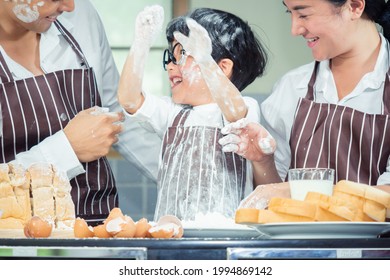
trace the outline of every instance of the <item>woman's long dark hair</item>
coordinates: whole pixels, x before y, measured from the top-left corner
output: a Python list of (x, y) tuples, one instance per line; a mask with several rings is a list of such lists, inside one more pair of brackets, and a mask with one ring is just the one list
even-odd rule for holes
[[(365, 0), (365, 8), (364, 12), (370, 20), (374, 21), (382, 27), (383, 31), (383, 35), (390, 41), (390, 1), (382, 0)], [(326, 0), (332, 3), (339, 8), (345, 4), (347, 0)]]
[(207, 8), (199, 8), (184, 16), (173, 19), (168, 25), (166, 31), (167, 40), (171, 44), (174, 40), (173, 32), (178, 31), (188, 36), (189, 30), (185, 19), (189, 17), (193, 19), (207, 30), (212, 42), (212, 57), (217, 63), (222, 59), (226, 58), (230, 59), (234, 62), (233, 71), (231, 79), (232, 83), (241, 91), (244, 89), (258, 77), (264, 73), (267, 62), (267, 55), (265, 49), (256, 37), (248, 24), (238, 17), (230, 13), (219, 10)]

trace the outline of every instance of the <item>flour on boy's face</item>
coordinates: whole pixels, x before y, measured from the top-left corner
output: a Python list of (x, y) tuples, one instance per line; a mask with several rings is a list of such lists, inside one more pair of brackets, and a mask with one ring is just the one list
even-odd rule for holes
[(211, 95), (205, 81), (202, 76), (198, 65), (196, 64), (191, 56), (188, 56), (184, 65), (174, 65), (172, 62), (169, 67), (168, 72), (171, 87), (172, 97), (173, 101), (178, 104), (186, 104), (194, 106), (206, 104), (212, 102)]

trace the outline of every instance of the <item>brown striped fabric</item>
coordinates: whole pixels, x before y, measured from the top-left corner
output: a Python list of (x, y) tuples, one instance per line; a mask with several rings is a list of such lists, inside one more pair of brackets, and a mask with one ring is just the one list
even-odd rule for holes
[[(3, 128), (1, 140), (1, 162), (8, 162), (14, 159), (18, 153), (26, 151), (46, 138), (63, 129), (67, 124), (78, 112), (96, 105), (101, 107), (101, 102), (96, 83), (93, 69), (89, 68), (86, 60), (80, 49), (80, 53), (76, 52), (85, 65), (85, 69), (72, 69), (54, 72), (21, 80), (14, 80), (3, 57), (0, 52), (0, 76), (2, 80), (0, 87), (0, 99), (3, 121)], [(114, 178), (107, 159), (103, 157), (95, 161), (82, 164), (87, 172), (71, 180), (72, 189), (71, 194), (76, 207), (76, 216), (86, 219), (92, 226), (106, 218), (111, 209), (118, 206), (118, 199)], [(65, 33), (62, 26), (56, 21), (56, 25), (74, 50), (79, 48), (74, 39), (69, 33)]]
[(389, 71), (386, 76), (383, 98), (383, 114), (368, 114), (348, 107), (325, 103), (314, 103), (314, 85), (319, 63), (317, 62), (310, 81), (306, 97), (299, 100), (291, 133), (290, 141), (291, 153), (291, 168), (318, 167), (335, 169), (335, 182), (345, 179), (376, 186), (379, 176), (386, 171), (388, 157), (390, 153), (390, 117), (389, 113), (390, 103)]
[(243, 198), (246, 180), (246, 160), (234, 153), (224, 153), (218, 141), (222, 136), (219, 128), (199, 126), (183, 126), (192, 109), (184, 108), (175, 118), (172, 125), (165, 134), (163, 144), (162, 163), (159, 170), (158, 179), (158, 198), (155, 215), (155, 220), (164, 215), (174, 215), (183, 220), (194, 220), (196, 213), (220, 213), (230, 218), (234, 217), (235, 210)]

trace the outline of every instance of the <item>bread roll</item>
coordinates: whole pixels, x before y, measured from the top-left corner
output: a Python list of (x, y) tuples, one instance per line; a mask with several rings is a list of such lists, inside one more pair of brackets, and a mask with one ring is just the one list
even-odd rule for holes
[(37, 216), (42, 219), (48, 222), (53, 223), (54, 223), (55, 219), (54, 200), (53, 195), (54, 197), (53, 188), (51, 187), (40, 187), (32, 190), (33, 201), (32, 205), (33, 211), (33, 216)]
[(12, 196), (4, 197), (0, 198), (0, 209), (2, 212), (2, 219), (9, 218), (25, 219), (24, 218), (24, 212), (22, 208), (19, 204), (15, 196), (14, 195)]
[(4, 183), (0, 184), (0, 198), (4, 198), (11, 197), (15, 196), (14, 190), (13, 190), (12, 186), (8, 183), (2, 182)]
[(8, 164), (2, 163), (0, 165), (0, 186), (4, 183), (10, 183), (9, 172), (9, 168)]
[(28, 171), (30, 174), (31, 181), (31, 185), (32, 189), (43, 187), (52, 187), (53, 181), (53, 169), (51, 164), (47, 163), (36, 163), (31, 165), (28, 169)]
[(55, 170), (54, 174), (53, 183), (55, 203), (55, 210), (56, 222), (57, 228), (69, 228), (73, 227), (75, 219), (75, 206), (72, 199), (71, 194), (71, 186), (67, 177), (66, 174)]
[(11, 217), (2, 219), (1, 217), (0, 222), (0, 229), (23, 229), (24, 227), (24, 222), (23, 220)]
[(30, 192), (30, 178), (29, 173), (25, 170), (23, 166), (15, 164), (9, 164), (10, 178), (11, 184), (13, 188), (17, 201), (23, 212), (22, 218), (25, 224), (29, 220), (30, 220), (32, 216)]

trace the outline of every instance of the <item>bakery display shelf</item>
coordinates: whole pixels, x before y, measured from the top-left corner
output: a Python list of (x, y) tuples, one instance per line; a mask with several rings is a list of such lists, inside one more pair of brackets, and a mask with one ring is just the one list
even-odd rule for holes
[(13, 258), (31, 259), (42, 258), (55, 258), (122, 259), (154, 259), (165, 260), (184, 259), (200, 259), (204, 260), (213, 259), (245, 259), (296, 258), (358, 258), (375, 259), (379, 258), (390, 259), (390, 239), (384, 238), (348, 239), (347, 243), (345, 239), (272, 239), (224, 238), (192, 238), (170, 239), (63, 239), (0, 239), (0, 258), (6, 259)]

